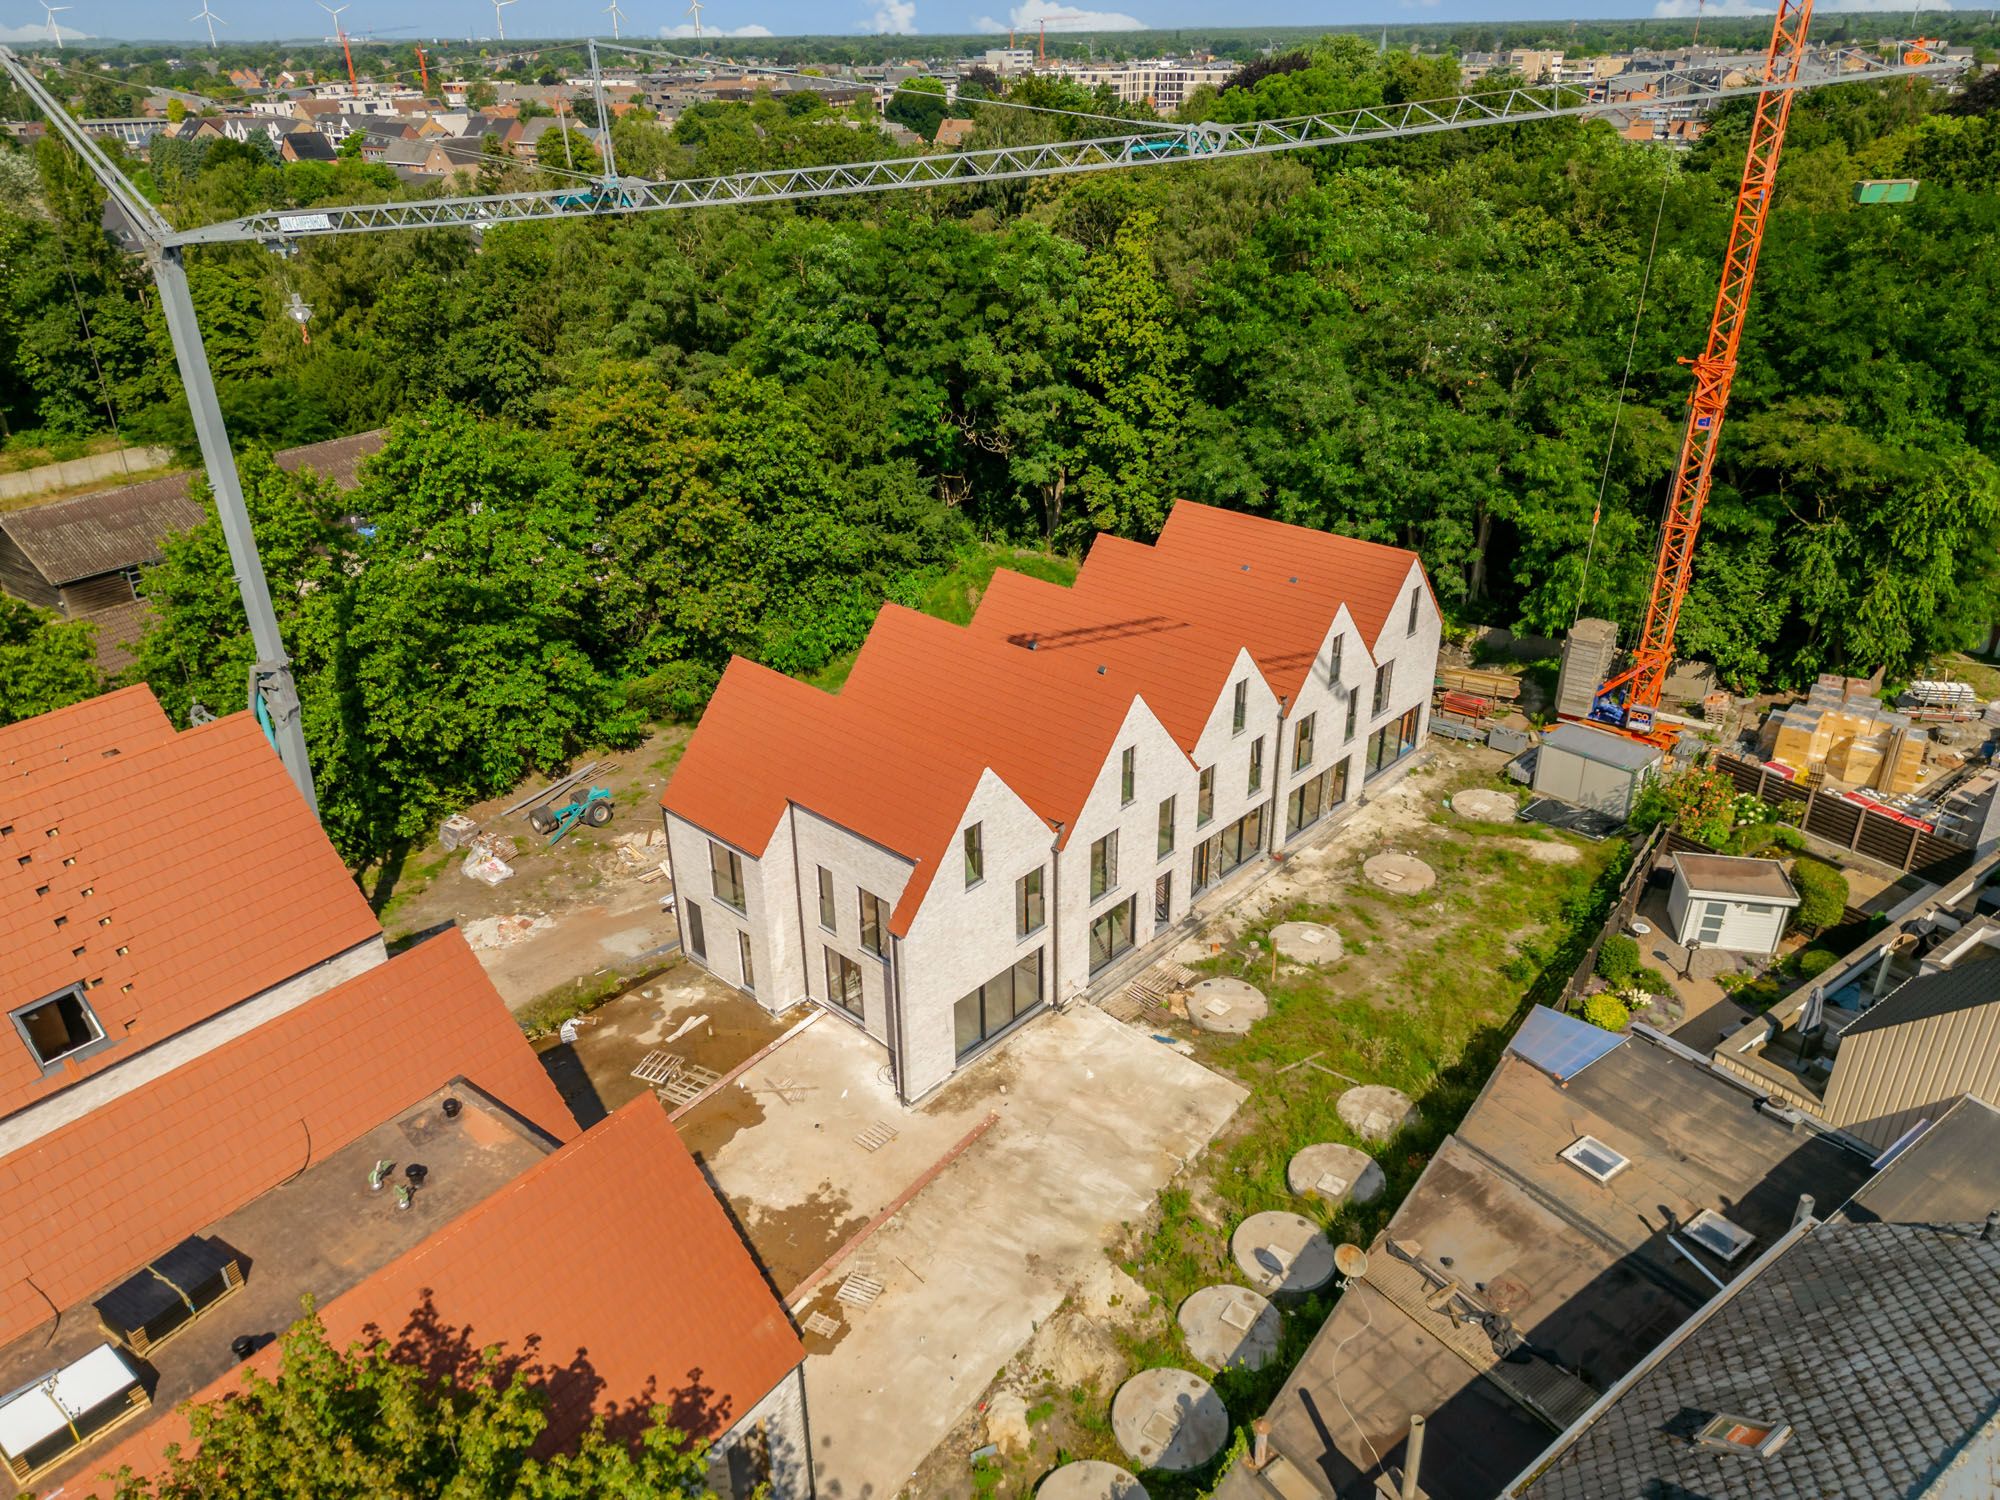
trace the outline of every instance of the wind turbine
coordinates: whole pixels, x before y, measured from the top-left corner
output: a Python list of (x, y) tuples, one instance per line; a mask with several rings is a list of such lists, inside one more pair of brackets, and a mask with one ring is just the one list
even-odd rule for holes
[(208, 37), (213, 51), (217, 45), (214, 28), (218, 22), (226, 26), (227, 22), (215, 14), (210, 7), (207, 0), (203, 0), (202, 10), (189, 20), (204, 20), (207, 24)]
[(502, 14), (503, 6), (518, 3), (518, 0), (491, 0), (496, 15), (496, 28), (499, 40), (505, 41), (504, 22)]
[(703, 8), (702, 0), (691, 0), (687, 13), (693, 18), (694, 37), (699, 40), (702, 36), (701, 12)]
[(52, 5), (46, 0), (39, 0), (45, 12), (45, 22), (51, 35), (60, 50), (64, 47), (60, 28), (54, 20), (54, 14), (73, 8), (68, 5)]
[(615, 0), (610, 3), (603, 12), (611, 16), (614, 33), (614, 40), (620, 39), (620, 24), (624, 14)]
[(352, 0), (337, 7), (327, 5), (324, 0), (315, 0), (315, 4), (329, 15), (336, 28), (336, 36), (342, 47), (350, 82), (350, 97), (358, 97), (358, 86), (347, 37), (339, 19), (340, 15), (351, 6)]

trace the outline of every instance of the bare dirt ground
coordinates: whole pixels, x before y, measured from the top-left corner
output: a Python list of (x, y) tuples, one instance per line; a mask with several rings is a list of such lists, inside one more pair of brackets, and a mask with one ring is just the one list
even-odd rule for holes
[(501, 815), (527, 788), (464, 810), (481, 828), (513, 839), (515, 876), (492, 888), (462, 873), (463, 854), (445, 850), (436, 840), (409, 856), (381, 911), (390, 941), (452, 921), (463, 928), (493, 982), (510, 1005), (519, 1008), (566, 985), (579, 985), (613, 972), (642, 972), (665, 959), (678, 937), (672, 913), (661, 904), (673, 887), (664, 876), (644, 883), (638, 877), (657, 862), (637, 863), (622, 854), (619, 840), (662, 828), (658, 799), (688, 737), (684, 726), (658, 730), (636, 749), (583, 758), (611, 759), (618, 767), (589, 780), (610, 790), (617, 805), (612, 823), (600, 829), (581, 824), (551, 848), (520, 815)]

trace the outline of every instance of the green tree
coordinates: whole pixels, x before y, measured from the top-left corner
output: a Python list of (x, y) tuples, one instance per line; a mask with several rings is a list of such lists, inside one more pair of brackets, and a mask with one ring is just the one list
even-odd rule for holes
[(46, 713), (92, 696), (103, 690), (104, 682), (96, 663), (94, 647), (95, 626), (84, 622), (69, 622), (0, 593), (0, 725)]
[(928, 141), (934, 140), (939, 124), (949, 113), (944, 82), (933, 77), (917, 77), (899, 84), (885, 107), (885, 117), (910, 129)]

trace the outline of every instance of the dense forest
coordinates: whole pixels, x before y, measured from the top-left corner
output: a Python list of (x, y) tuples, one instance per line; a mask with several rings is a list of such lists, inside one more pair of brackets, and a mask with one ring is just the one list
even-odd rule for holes
[[(289, 259), (248, 247), (200, 253), (190, 275), (300, 682), (332, 834), (357, 863), (381, 857), (448, 809), (661, 715), (696, 713), (731, 652), (808, 673), (855, 645), (883, 597), (910, 597), (974, 538), (1081, 549), (1096, 529), (1147, 538), (1181, 496), (1418, 548), (1453, 618), (1557, 632), (1580, 610), (1635, 624), (1689, 379), (1713, 298), (1749, 116), (1734, 107), (1687, 153), (1625, 141), (1605, 123), (1556, 122), (1282, 156), (808, 204), (306, 243)], [(1743, 687), (1796, 684), (1825, 669), (1908, 671), (2000, 616), (2000, 91), (1990, 76), (1955, 98), (1904, 83), (1819, 90), (1798, 102), (1681, 643)], [(19, 443), (104, 429), (186, 446), (188, 429), (148, 279), (99, 233), (102, 193), (58, 146), (0, 156), (0, 414)], [(237, 703), (250, 650), (214, 523), (177, 542), (145, 585), (161, 614), (141, 666), (173, 713)], [(667, 134), (635, 117), (617, 127), (621, 167), (691, 175), (890, 151), (886, 138), (812, 99), (694, 107)], [(225, 142), (160, 151), (136, 177), (178, 222), (390, 193), (395, 180), (358, 160), (281, 167), (253, 148)], [(1197, 107), (1232, 120), (1451, 92), (1454, 69), (1338, 37)], [(257, 451), (387, 423), (394, 436), (356, 495), (277, 472)], [(1857, 207), (1856, 180), (1919, 177), (1910, 205)], [(1042, 122), (975, 106), (976, 144), (1048, 128)], [(282, 309), (295, 291), (314, 308), (309, 344)], [(522, 180), (496, 161), (488, 186)]]

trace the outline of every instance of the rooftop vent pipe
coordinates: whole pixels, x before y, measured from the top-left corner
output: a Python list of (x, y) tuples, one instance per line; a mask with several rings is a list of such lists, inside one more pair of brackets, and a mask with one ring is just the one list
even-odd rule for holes
[(1992, 1243), (2000, 1240), (2000, 1207), (1989, 1211), (1984, 1223), (1981, 1237), (1984, 1242)]
[(462, 1102), (454, 1097), (447, 1097), (442, 1102), (441, 1109), (447, 1119), (455, 1119), (460, 1113), (462, 1109)]

